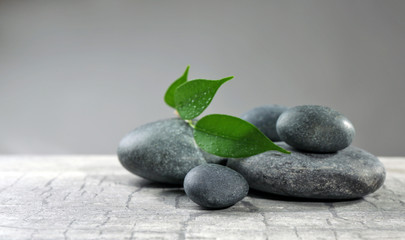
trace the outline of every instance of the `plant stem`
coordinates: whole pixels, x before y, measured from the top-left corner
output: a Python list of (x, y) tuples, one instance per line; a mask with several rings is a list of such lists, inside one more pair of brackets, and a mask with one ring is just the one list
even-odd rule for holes
[(194, 130), (195, 126), (192, 121), (193, 120), (185, 120)]

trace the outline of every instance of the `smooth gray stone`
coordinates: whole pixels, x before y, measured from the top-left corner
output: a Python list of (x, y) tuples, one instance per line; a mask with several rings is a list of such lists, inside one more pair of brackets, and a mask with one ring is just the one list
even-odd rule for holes
[(337, 151), (345, 148), (351, 144), (355, 134), (355, 129), (351, 122), (344, 116), (338, 112), (328, 107), (313, 105), (305, 105), (289, 108), (286, 112), (282, 113), (277, 121), (277, 131), (282, 141), (300, 150), (311, 152), (324, 153), (336, 152)]
[(233, 205), (242, 199), (247, 195), (249, 188), (247, 181), (237, 172), (225, 166), (214, 164), (203, 164), (192, 169), (186, 176), (184, 180), (184, 189), (188, 197), (194, 202), (203, 207), (215, 209), (228, 207)]
[(228, 159), (228, 166), (243, 175), (248, 182), (251, 188), (265, 192), (287, 196), (321, 199), (352, 199), (362, 197), (375, 191), (383, 185), (386, 176), (383, 164), (373, 155), (361, 149), (351, 146), (335, 153), (321, 154), (302, 152), (296, 150), (284, 143), (278, 141), (277, 145), (291, 151), (291, 154), (284, 154), (274, 151), (270, 151), (250, 157), (242, 159)]
[(245, 113), (241, 117), (241, 119), (245, 120), (253, 124), (271, 140), (274, 141), (280, 141), (280, 138), (276, 130), (276, 123), (279, 117), (282, 113), (289, 108), (284, 106), (278, 105), (263, 105), (265, 106), (256, 107)]
[(191, 169), (201, 164), (209, 162), (222, 163), (224, 159), (202, 151), (195, 143), (193, 136), (193, 130), (184, 120), (176, 118), (177, 119), (170, 119), (162, 120), (144, 125), (128, 133), (121, 141), (118, 148), (117, 153), (120, 162), (127, 170), (146, 179), (159, 182), (177, 184), (182, 184), (185, 176)]

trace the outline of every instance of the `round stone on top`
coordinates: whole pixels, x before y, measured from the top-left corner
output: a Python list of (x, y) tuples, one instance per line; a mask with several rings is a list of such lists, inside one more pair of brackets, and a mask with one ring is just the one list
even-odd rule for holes
[(347, 118), (338, 112), (328, 107), (315, 105), (303, 105), (290, 108), (280, 115), (276, 124), (277, 132), (282, 141), (297, 149), (309, 152), (320, 153), (325, 153), (336, 152), (349, 146), (354, 138), (355, 132), (354, 126), (352, 124)]

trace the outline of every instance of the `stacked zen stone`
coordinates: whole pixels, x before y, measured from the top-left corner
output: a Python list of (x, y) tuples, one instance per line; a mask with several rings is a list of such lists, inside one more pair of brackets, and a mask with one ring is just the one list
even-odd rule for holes
[(183, 184), (185, 192), (191, 200), (203, 207), (213, 209), (229, 207), (244, 198), (250, 188), (274, 194), (297, 197), (324, 199), (349, 199), (358, 198), (375, 191), (382, 186), (385, 179), (385, 169), (377, 158), (364, 150), (350, 146), (355, 134), (354, 128), (350, 121), (339, 113), (327, 107), (319, 106), (299, 106), (291, 108), (277, 105), (269, 105), (253, 109), (241, 117), (254, 125), (273, 141), (284, 141), (275, 143), (291, 152), (291, 154), (285, 154), (275, 151), (270, 151), (243, 159), (226, 159), (206, 153), (197, 146), (193, 137), (193, 130), (183, 119), (168, 119), (146, 124), (127, 134), (120, 142), (117, 153), (120, 162), (128, 171), (151, 181), (174, 184)]
[(139, 176), (149, 180), (163, 183), (178, 184), (182, 184), (187, 173), (193, 168), (205, 163), (224, 163), (224, 159), (205, 152), (198, 147), (195, 142), (193, 136), (193, 129), (184, 120), (177, 118), (173, 118), (149, 123), (138, 128), (127, 134), (120, 142), (117, 153), (120, 162), (127, 170)]
[[(330, 108), (322, 106), (308, 105), (292, 107), (280, 113), (281, 106), (270, 105), (254, 109), (241, 117), (255, 125), (265, 133), (264, 128), (273, 129), (273, 135), (265, 134), (273, 141), (285, 141), (276, 144), (292, 152), (289, 154), (284, 154), (274, 151), (267, 152), (243, 159), (229, 159), (227, 165), (244, 176), (251, 188), (262, 191), (286, 196), (321, 199), (351, 199), (358, 198), (373, 192), (382, 186), (385, 179), (385, 169), (381, 162), (373, 155), (363, 150), (350, 145), (356, 133), (351, 122), (341, 114)], [(268, 116), (268, 121), (256, 118), (251, 116)], [(274, 137), (274, 128), (278, 136)]]

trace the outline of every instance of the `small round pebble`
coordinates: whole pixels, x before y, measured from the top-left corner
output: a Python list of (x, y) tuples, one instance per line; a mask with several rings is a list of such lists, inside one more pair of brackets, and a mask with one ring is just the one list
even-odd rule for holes
[(376, 191), (383, 185), (386, 175), (385, 168), (378, 158), (362, 149), (351, 146), (335, 153), (329, 153), (325, 154), (302, 152), (295, 149), (282, 142), (276, 142), (277, 145), (292, 152), (289, 154), (285, 154), (275, 151), (270, 151), (243, 159), (229, 159), (227, 166), (242, 174), (248, 182), (251, 188), (270, 193), (287, 196), (307, 198), (340, 200), (345, 199), (353, 199), (361, 197)]
[(262, 132), (272, 141), (280, 141), (280, 138), (276, 130), (276, 123), (279, 117), (282, 113), (289, 108), (284, 106), (278, 105), (265, 105), (258, 107), (254, 108), (247, 112), (242, 115), (241, 118), (242, 119), (249, 122), (254, 125)]
[(247, 181), (237, 172), (225, 166), (214, 164), (203, 164), (192, 169), (186, 176), (184, 182), (184, 189), (187, 195), (192, 201), (205, 208), (213, 209), (217, 209), (229, 207), (233, 205), (242, 199), (247, 195), (249, 188)]
[(323, 153), (336, 152), (349, 146), (354, 138), (355, 132), (354, 126), (352, 124), (347, 118), (338, 112), (328, 107), (315, 105), (304, 105), (290, 108), (288, 110), (281, 114), (277, 121), (276, 128), (281, 140), (297, 149), (310, 152)]

